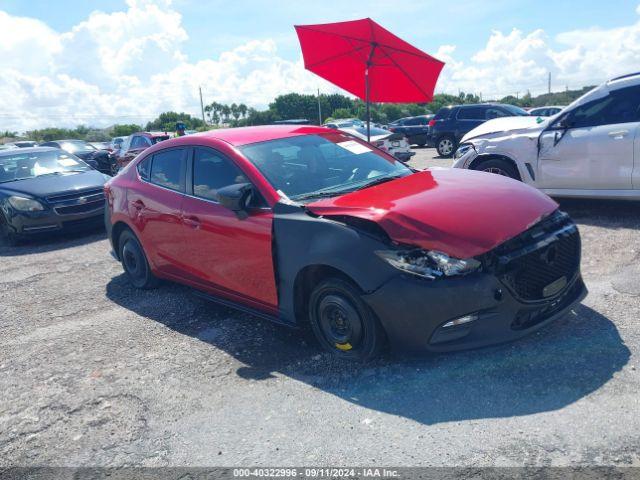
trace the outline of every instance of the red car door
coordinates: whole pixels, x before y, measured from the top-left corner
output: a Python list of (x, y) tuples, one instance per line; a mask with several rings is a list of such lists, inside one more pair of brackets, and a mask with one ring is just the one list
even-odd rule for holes
[(182, 216), (185, 235), (184, 256), (190, 278), (214, 293), (268, 312), (277, 312), (277, 295), (272, 257), (272, 211), (258, 200), (248, 217), (242, 220), (238, 219), (234, 213), (217, 202), (216, 189), (236, 183), (248, 183), (247, 179), (239, 168), (232, 161), (213, 149), (202, 147), (194, 147), (188, 178), (187, 192), (183, 204)]
[(184, 197), (188, 148), (174, 148), (160, 151), (150, 156), (137, 165), (138, 171), (142, 181), (134, 183), (127, 193), (127, 200), (131, 216), (139, 233), (140, 239), (151, 263), (161, 272), (171, 275), (180, 275), (184, 268), (182, 258), (184, 246), (182, 224), (182, 209)]

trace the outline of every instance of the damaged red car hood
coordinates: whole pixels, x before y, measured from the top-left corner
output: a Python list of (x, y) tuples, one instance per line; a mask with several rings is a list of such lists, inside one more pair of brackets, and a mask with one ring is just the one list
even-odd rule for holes
[(456, 169), (430, 169), (392, 181), (336, 197), (324, 199), (308, 204), (307, 209), (314, 214), (326, 217), (337, 216), (351, 216), (376, 222), (384, 229), (391, 239), (399, 243), (413, 245), (426, 249), (441, 251), (458, 258), (467, 258), (482, 254), (522, 232), (559, 207), (552, 199), (535, 189), (518, 181), (488, 173)]

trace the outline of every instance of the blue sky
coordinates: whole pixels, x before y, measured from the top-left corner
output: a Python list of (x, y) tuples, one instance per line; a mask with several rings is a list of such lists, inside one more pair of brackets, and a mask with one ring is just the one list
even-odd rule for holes
[(640, 69), (640, 0), (595, 1), (539, 0), (455, 0), (447, 2), (426, 0), (270, 0), (199, 1), (191, 0), (0, 0), (0, 56), (3, 60), (3, 74), (0, 78), (0, 98), (5, 99), (0, 117), (0, 129), (25, 129), (55, 124), (72, 126), (78, 124), (105, 125), (121, 121), (143, 122), (168, 109), (199, 113), (198, 89), (202, 87), (206, 102), (242, 103), (264, 109), (275, 96), (292, 91), (304, 93), (341, 91), (305, 70), (293, 25), (370, 17), (414, 45), (446, 62), (435, 92), (472, 92), (493, 100), (510, 94), (541, 93), (547, 89), (547, 75), (551, 73), (553, 91), (598, 84), (611, 77)]
[[(292, 26), (296, 24), (319, 23), (369, 17), (424, 50), (434, 52), (440, 44), (455, 44), (460, 55), (469, 56), (483, 44), (494, 30), (507, 32), (514, 28), (527, 31), (543, 28), (551, 37), (568, 30), (600, 27), (604, 29), (625, 25), (633, 15), (638, 2), (634, 0), (582, 0), (578, 2), (567, 0), (509, 0), (494, 0), (412, 1), (404, 0), (382, 1), (368, 0), (364, 1), (332, 0), (315, 1), (295, 0), (215, 0), (209, 1), (175, 0), (173, 6), (182, 16), (189, 39), (182, 49), (192, 62), (212, 57), (254, 38), (271, 38), (276, 39), (281, 55), (292, 60), (298, 55), (298, 47)], [(87, 17), (94, 9), (110, 13), (125, 10), (126, 2), (117, 0), (0, 0), (0, 9), (13, 15), (36, 17), (58, 31), (66, 31)]]

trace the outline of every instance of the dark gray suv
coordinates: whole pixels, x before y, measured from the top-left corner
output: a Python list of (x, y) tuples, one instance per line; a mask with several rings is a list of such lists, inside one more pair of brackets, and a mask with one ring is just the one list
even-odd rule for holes
[(502, 117), (515, 116), (528, 116), (527, 112), (521, 108), (512, 105), (495, 103), (488, 104), (477, 104), (449, 106), (441, 108), (431, 122), (430, 139), (441, 157), (451, 157), (455, 151), (461, 138), (468, 132), (488, 120)]

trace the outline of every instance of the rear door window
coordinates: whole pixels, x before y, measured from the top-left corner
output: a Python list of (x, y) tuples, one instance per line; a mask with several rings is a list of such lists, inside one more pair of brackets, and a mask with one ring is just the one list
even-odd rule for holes
[(187, 149), (174, 149), (157, 152), (153, 156), (149, 180), (151, 183), (173, 190), (181, 192), (185, 192), (186, 154)]
[(497, 108), (487, 108), (485, 114), (485, 119), (489, 120), (502, 117), (510, 116), (512, 115), (508, 112)]
[(457, 116), (457, 120), (480, 120), (484, 121), (486, 118), (485, 113), (487, 108), (481, 107), (465, 107), (459, 109)]
[(145, 180), (149, 180), (151, 167), (151, 163), (152, 157), (150, 156), (138, 163), (137, 168), (139, 174), (141, 178)]

